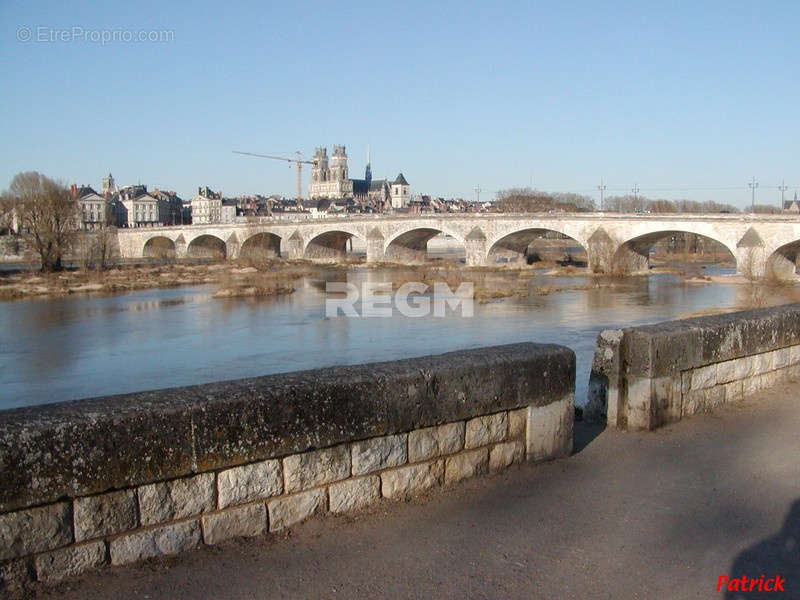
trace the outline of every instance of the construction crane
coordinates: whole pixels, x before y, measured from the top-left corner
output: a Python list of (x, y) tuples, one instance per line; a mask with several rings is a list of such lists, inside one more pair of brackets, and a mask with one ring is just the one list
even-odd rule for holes
[(270, 155), (239, 151), (234, 150), (233, 153), (251, 156), (271, 159), (284, 161), (296, 164), (297, 170), (297, 198), (298, 204), (302, 203), (302, 165), (305, 164), (315, 165), (316, 161), (302, 160), (302, 154), (299, 150), (295, 152), (296, 158), (292, 158)]

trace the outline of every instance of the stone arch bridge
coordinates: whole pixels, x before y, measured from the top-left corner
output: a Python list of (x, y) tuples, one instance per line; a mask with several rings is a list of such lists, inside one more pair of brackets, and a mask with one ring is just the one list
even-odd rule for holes
[(636, 215), (591, 213), (526, 214), (478, 214), (393, 216), (371, 215), (321, 219), (263, 220), (231, 224), (131, 229), (120, 229), (118, 233), (121, 256), (130, 259), (152, 256), (198, 257), (211, 256), (233, 259), (254, 251), (271, 256), (332, 261), (345, 256), (349, 241), (355, 239), (366, 249), (367, 262), (418, 262), (425, 258), (428, 241), (440, 233), (452, 236), (454, 244), (463, 245), (467, 266), (491, 265), (499, 253), (524, 254), (528, 245), (544, 233), (553, 232), (570, 237), (586, 251), (590, 268), (595, 272), (608, 273), (617, 271), (636, 272), (647, 268), (650, 248), (658, 241), (677, 232), (693, 233), (714, 240), (729, 250), (741, 274), (757, 277), (772, 271), (782, 276), (794, 276), (800, 247), (800, 218), (790, 215)]

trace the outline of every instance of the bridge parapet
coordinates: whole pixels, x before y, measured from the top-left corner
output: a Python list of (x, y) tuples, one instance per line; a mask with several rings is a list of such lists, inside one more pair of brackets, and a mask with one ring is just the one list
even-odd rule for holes
[(106, 563), (123, 564), (163, 554), (173, 554), (232, 538), (280, 530), (317, 513), (347, 513), (382, 499), (400, 499), (440, 485), (503, 468), (526, 459), (537, 461), (568, 455), (571, 451), (575, 359), (573, 351), (560, 346), (523, 343), (369, 365), (347, 366), (26, 408), (0, 412), (0, 567), (6, 580), (34, 573), (39, 580), (54, 581)]
[(606, 420), (608, 425), (622, 429), (653, 429), (691, 415), (710, 410), (724, 403), (735, 401), (754, 392), (800, 376), (800, 303), (782, 306), (667, 322), (639, 327), (603, 331), (598, 337), (593, 363), (585, 414), (588, 420)]

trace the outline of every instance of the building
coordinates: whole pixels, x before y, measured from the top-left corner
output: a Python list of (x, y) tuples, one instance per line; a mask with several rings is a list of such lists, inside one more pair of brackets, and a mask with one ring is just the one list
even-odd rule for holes
[(98, 229), (107, 223), (108, 212), (107, 211), (107, 200), (96, 192), (93, 188), (84, 185), (79, 187), (73, 184), (70, 189), (72, 195), (77, 201), (78, 207), (77, 228), (85, 230), (94, 230)]
[(391, 185), (391, 202), (392, 208), (397, 209), (407, 207), (411, 200), (410, 187), (402, 173), (399, 173), (397, 177)]
[(309, 186), (309, 196), (311, 200), (327, 199), (336, 200), (355, 200), (354, 207), (364, 212), (379, 212), (409, 205), (411, 198), (409, 184), (401, 173), (393, 183), (385, 179), (372, 179), (370, 155), (368, 153), (364, 179), (350, 179), (348, 170), (346, 148), (342, 145), (333, 146), (333, 152), (329, 161), (326, 148), (320, 147), (316, 148), (313, 160), (312, 177)]
[(158, 190), (157, 188), (151, 192), (152, 196), (166, 204), (166, 220), (161, 223), (164, 225), (179, 225), (186, 224), (183, 208), (183, 200), (173, 191)]
[(208, 186), (198, 188), (198, 194), (191, 200), (192, 224), (207, 224), (220, 223), (222, 218), (222, 197), (221, 192), (213, 192)]
[(341, 145), (335, 145), (329, 162), (327, 152), (327, 148), (321, 147), (316, 148), (313, 162), (311, 182), (309, 186), (309, 196), (312, 200), (325, 198), (334, 199), (349, 198), (353, 197), (353, 184), (348, 175), (347, 157), (345, 146)]
[(116, 214), (117, 225), (131, 228), (136, 227), (153, 227), (165, 224), (169, 221), (169, 208), (167, 202), (148, 193), (146, 185), (132, 185), (120, 189), (116, 197), (119, 202), (116, 209)]
[(238, 201), (234, 198), (226, 198), (222, 199), (220, 211), (220, 223), (233, 223), (236, 221), (237, 211), (237, 207)]
[(115, 180), (110, 172), (107, 177), (102, 177), (102, 195), (107, 199), (111, 198), (118, 191), (115, 184)]
[(385, 179), (373, 179), (371, 171), (371, 162), (369, 152), (368, 153), (364, 179), (353, 179), (353, 196), (360, 207), (362, 212), (383, 212), (391, 207), (389, 182)]

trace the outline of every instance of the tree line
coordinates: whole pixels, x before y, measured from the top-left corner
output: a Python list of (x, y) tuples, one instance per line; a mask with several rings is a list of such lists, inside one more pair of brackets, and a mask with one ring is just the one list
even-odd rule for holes
[[(663, 213), (714, 214), (741, 213), (740, 209), (732, 205), (710, 201), (651, 199), (641, 195), (618, 195), (606, 197), (602, 207), (597, 207), (594, 199), (589, 196), (572, 193), (552, 193), (526, 187), (508, 189), (497, 192), (495, 204), (495, 211), (509, 213), (546, 212), (590, 212), (601, 209), (607, 212), (628, 213)], [(753, 207), (752, 212), (766, 214), (774, 214), (782, 212), (778, 206), (758, 204)], [(743, 212), (751, 212), (750, 207)]]
[(515, 213), (556, 211), (563, 212), (590, 212), (595, 210), (595, 202), (591, 197), (572, 193), (549, 193), (527, 187), (525, 188), (512, 188), (497, 192), (495, 204), (495, 209), (500, 212), (517, 212)]
[[(651, 199), (644, 196), (631, 194), (606, 197), (604, 201), (606, 212), (635, 213), (673, 213), (696, 214), (721, 214), (747, 212), (751, 212), (750, 206), (744, 212), (732, 205), (713, 201), (674, 200), (660, 199)], [(779, 207), (768, 205), (757, 204), (752, 208), (752, 212), (766, 214), (773, 214), (782, 212)]]

